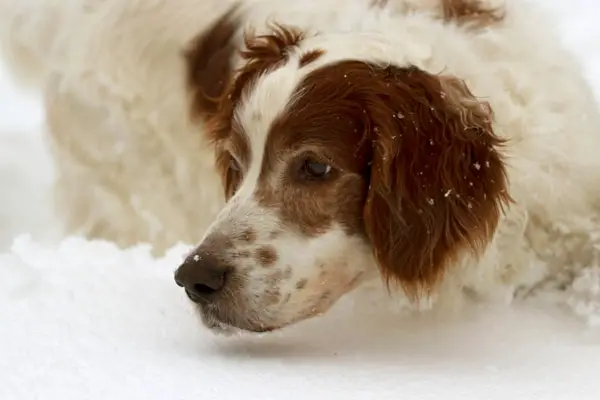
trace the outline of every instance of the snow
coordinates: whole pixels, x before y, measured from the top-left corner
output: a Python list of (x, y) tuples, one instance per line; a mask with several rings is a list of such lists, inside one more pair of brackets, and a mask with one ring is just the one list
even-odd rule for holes
[[(180, 289), (173, 283), (173, 270), (187, 249), (179, 245), (162, 259), (152, 259), (148, 248), (143, 246), (123, 251), (108, 243), (73, 238), (57, 239), (49, 201), (52, 170), (43, 143), (43, 116), (36, 94), (16, 90), (4, 71), (0, 71), (0, 356), (0, 399), (225, 399), (421, 399), (597, 399), (600, 392), (600, 338), (599, 321), (600, 268), (587, 268), (563, 297), (550, 291), (514, 307), (480, 306), (457, 316), (413, 315), (367, 294), (346, 298), (328, 314), (275, 334), (218, 338), (203, 329)], [(600, 8), (596, 0), (544, 1), (562, 15), (564, 39), (582, 59), (600, 97)]]

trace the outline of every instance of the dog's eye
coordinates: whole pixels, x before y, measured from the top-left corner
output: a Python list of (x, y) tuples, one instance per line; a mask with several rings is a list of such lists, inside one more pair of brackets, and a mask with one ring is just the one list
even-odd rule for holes
[(330, 173), (332, 169), (330, 165), (320, 162), (308, 159), (304, 161), (302, 168), (303, 173), (307, 176), (311, 178), (323, 178), (327, 177)]

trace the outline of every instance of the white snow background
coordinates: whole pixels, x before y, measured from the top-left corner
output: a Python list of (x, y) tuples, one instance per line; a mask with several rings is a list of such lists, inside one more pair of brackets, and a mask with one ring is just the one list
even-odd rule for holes
[[(411, 315), (357, 294), (342, 300), (330, 313), (277, 333), (259, 336), (216, 337), (202, 328), (171, 276), (185, 248), (174, 249), (165, 259), (156, 259), (143, 247), (122, 251), (107, 243), (56, 237), (50, 205), (51, 165), (43, 143), (43, 115), (36, 93), (27, 93), (15, 87), (4, 69), (0, 73), (0, 399), (112, 399), (190, 399), (199, 400), (222, 399), (292, 400), (297, 399), (539, 399), (600, 399), (600, 330), (597, 326), (599, 303), (585, 301), (600, 292), (598, 270), (591, 266), (563, 296), (548, 291), (534, 300), (508, 307), (478, 307), (460, 316), (440, 320), (427, 315)], [(585, 64), (587, 74), (600, 97), (600, 4), (598, 0), (542, 1), (561, 15), (563, 37)]]

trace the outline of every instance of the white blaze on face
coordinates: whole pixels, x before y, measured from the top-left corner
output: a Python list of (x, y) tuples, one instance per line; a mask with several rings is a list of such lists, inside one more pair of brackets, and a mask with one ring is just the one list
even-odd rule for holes
[[(284, 113), (297, 87), (299, 74), (296, 67), (282, 67), (259, 77), (252, 87), (248, 88), (246, 94), (241, 100), (234, 117), (248, 140), (250, 153), (247, 158), (251, 161), (246, 172), (245, 170), (243, 181), (240, 187), (219, 215), (216, 221), (234, 220), (255, 225), (258, 229), (265, 228), (265, 224), (272, 225), (274, 221), (270, 218), (266, 218), (267, 210), (259, 210), (259, 206), (254, 198), (259, 181), (268, 137), (271, 127), (276, 118)], [(208, 232), (218, 228), (218, 224), (214, 224)]]
[(248, 91), (246, 96), (242, 98), (235, 117), (247, 136), (251, 147), (253, 163), (262, 161), (267, 138), (273, 122), (287, 110), (293, 100), (293, 96), (301, 79), (302, 75), (295, 65), (297, 62), (290, 61), (287, 66), (282, 67), (261, 76)]

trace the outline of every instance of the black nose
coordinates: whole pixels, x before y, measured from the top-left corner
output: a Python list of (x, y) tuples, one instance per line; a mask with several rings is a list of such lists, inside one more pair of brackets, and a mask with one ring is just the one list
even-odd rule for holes
[(225, 284), (226, 276), (228, 269), (214, 257), (207, 255), (195, 254), (188, 257), (175, 273), (175, 281), (177, 285), (184, 288), (188, 296), (193, 301), (199, 303), (205, 303), (210, 301), (214, 296), (218, 292), (222, 289)]

